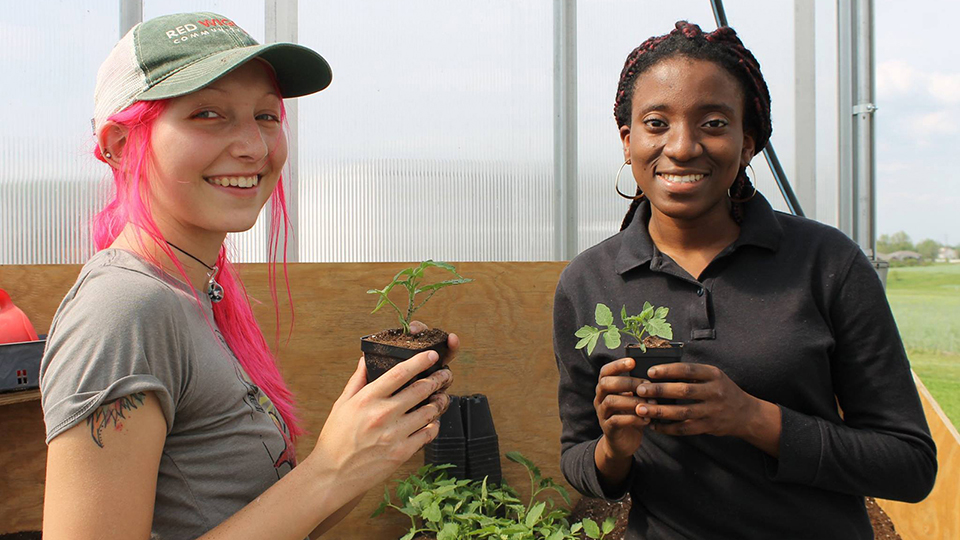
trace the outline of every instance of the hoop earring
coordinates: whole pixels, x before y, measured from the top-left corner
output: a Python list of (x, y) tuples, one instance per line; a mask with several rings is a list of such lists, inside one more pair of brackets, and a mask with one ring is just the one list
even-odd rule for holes
[(623, 169), (625, 166), (631, 163), (629, 160), (625, 160), (625, 161), (620, 167), (616, 176), (615, 188), (618, 195), (626, 199), (635, 200), (642, 199), (645, 195), (641, 192), (639, 195), (633, 196), (626, 195), (626, 194), (619, 190), (619, 179)]
[[(731, 202), (736, 203), (743, 203), (747, 202), (756, 196), (758, 191), (755, 185), (751, 183), (751, 187), (753, 187), (753, 191), (748, 197), (736, 199), (732, 197), (731, 192), (731, 188), (728, 188), (727, 193), (729, 198)], [(749, 167), (754, 174), (754, 178), (757, 175), (749, 162), (746, 167)], [(746, 172), (745, 168), (742, 174), (746, 176)], [(749, 181), (750, 177), (746, 177), (748, 181)]]

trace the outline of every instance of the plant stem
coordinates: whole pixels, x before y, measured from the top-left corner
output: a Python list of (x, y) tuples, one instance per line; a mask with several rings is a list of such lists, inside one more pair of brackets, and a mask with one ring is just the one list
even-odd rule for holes
[(405, 284), (408, 292), (408, 304), (407, 313), (405, 318), (406, 326), (406, 333), (409, 333), (409, 324), (412, 319), (412, 316), (416, 309), (414, 306), (417, 283), (411, 278), (407, 284)]

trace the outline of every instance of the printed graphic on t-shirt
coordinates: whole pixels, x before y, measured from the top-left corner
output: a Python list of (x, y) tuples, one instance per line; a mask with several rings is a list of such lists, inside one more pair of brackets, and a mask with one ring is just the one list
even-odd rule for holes
[(284, 448), (270, 448), (266, 441), (262, 441), (264, 447), (271, 458), (274, 462), (274, 466), (277, 470), (278, 478), (282, 475), (280, 469), (286, 465), (287, 469), (282, 473), (284, 474), (296, 466), (296, 458), (295, 449), (287, 426), (267, 395), (261, 391), (259, 387), (251, 381), (240, 365), (236, 363), (235, 368), (238, 378), (247, 389), (244, 400), (252, 410), (251, 414), (265, 414), (269, 416), (282, 436), (284, 443)]
[[(295, 467), (297, 463), (294, 445), (288, 427), (268, 396), (250, 379), (231, 351), (235, 361), (234, 366), (237, 378), (247, 391), (243, 401), (251, 408), (251, 415), (258, 414), (265, 414), (271, 419), (282, 436), (283, 444), (282, 448), (265, 440), (261, 439), (263, 446), (273, 463), (278, 479)], [(223, 337), (217, 329), (216, 333), (221, 342), (229, 350)]]

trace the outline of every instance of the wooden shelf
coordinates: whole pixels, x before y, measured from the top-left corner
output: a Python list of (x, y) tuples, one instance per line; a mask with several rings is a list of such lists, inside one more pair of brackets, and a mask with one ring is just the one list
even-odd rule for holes
[(34, 390), (29, 390), (0, 394), (0, 406), (30, 401), (39, 400), (41, 396), (39, 388)]

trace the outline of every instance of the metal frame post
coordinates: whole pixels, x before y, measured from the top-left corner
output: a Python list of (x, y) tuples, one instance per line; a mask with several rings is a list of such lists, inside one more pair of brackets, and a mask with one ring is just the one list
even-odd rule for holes
[(876, 111), (875, 98), (874, 41), (873, 25), (874, 27), (873, 0), (858, 0), (856, 6), (855, 30), (857, 64), (856, 69), (855, 101), (853, 107), (854, 144), (856, 145), (856, 234), (855, 239), (868, 256), (875, 258), (876, 251), (875, 216), (876, 201), (875, 194), (875, 144), (874, 113)]
[[(299, 262), (299, 243), (296, 235), (299, 225), (299, 171), (298, 148), (298, 101), (288, 100), (284, 102), (288, 131), (288, 156), (284, 174), (284, 183), (287, 211), (292, 230), (289, 235), (284, 227), (281, 231), (279, 247), (286, 245), (285, 257), (287, 262)], [(265, 0), (264, 5), (265, 43), (288, 42), (296, 43), (298, 39), (298, 0)], [(269, 229), (266, 233), (269, 246)], [(284, 254), (277, 253), (281, 258)]]
[(119, 0), (119, 37), (121, 38), (138, 23), (142, 22), (143, 14), (143, 5), (142, 0)]
[(554, 173), (555, 180), (554, 203), (554, 260), (571, 260), (578, 252), (578, 155), (577, 132), (577, 0), (554, 0)]
[(837, 150), (838, 162), (837, 223), (839, 229), (851, 238), (855, 238), (854, 229), (854, 195), (855, 191), (853, 158), (854, 154), (852, 108), (854, 100), (853, 93), (855, 57), (853, 53), (852, 24), (853, 13), (851, 0), (837, 0), (838, 92), (838, 145)]
[(795, 152), (794, 182), (797, 197), (809, 218), (816, 219), (817, 196), (816, 173), (816, 64), (815, 41), (815, 7), (814, 0), (794, 0), (794, 38)]
[(838, 0), (838, 17), (839, 139), (839, 172), (838, 215), (840, 228), (852, 238), (871, 259), (876, 259), (875, 192), (875, 133), (874, 114), (877, 109), (875, 102), (874, 34), (873, 0)]

